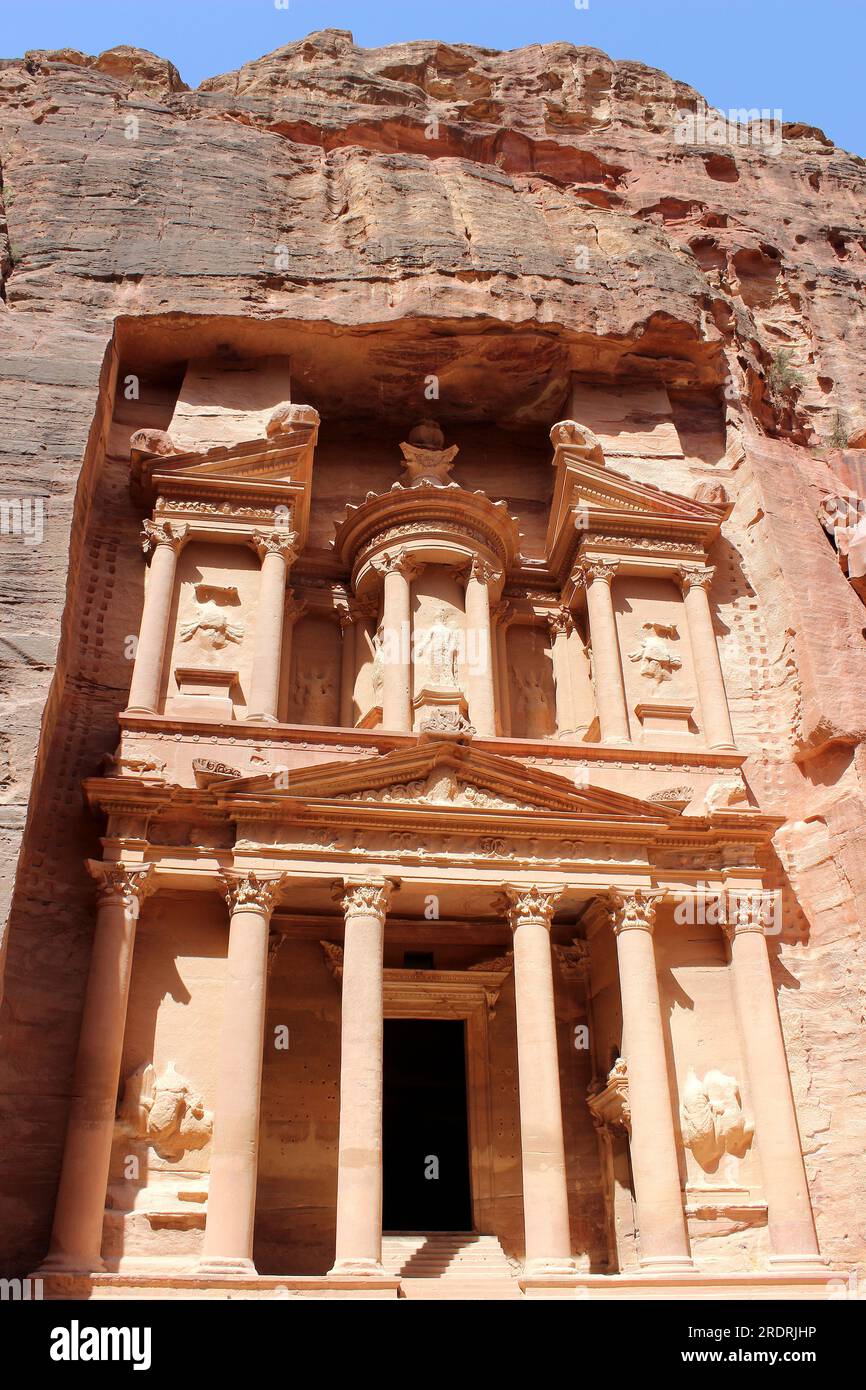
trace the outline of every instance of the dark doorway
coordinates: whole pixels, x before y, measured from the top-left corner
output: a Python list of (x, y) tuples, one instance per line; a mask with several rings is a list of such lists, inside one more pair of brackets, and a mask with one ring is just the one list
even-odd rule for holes
[(468, 1231), (472, 1229), (466, 1085), (465, 1026), (462, 1021), (385, 1019), (384, 1029), (384, 1086), (383, 1227), (389, 1231)]

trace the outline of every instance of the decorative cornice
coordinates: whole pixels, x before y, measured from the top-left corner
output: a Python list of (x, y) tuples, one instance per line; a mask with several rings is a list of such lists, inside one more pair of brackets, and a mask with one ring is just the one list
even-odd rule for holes
[(561, 888), (551, 887), (505, 885), (505, 892), (509, 905), (507, 912), (508, 921), (512, 931), (523, 925), (541, 926), (549, 930), (556, 904), (563, 893)]
[(178, 555), (189, 535), (189, 526), (185, 523), (178, 524), (165, 521), (154, 521), (146, 518), (143, 522), (141, 538), (143, 550), (146, 556), (161, 546), (168, 546)]
[(239, 874), (231, 873), (220, 875), (219, 880), (230, 914), (243, 911), (259, 912), (269, 918), (276, 903), (283, 880), (283, 875), (266, 878), (258, 876), (252, 871), (245, 871)]
[(155, 873), (153, 864), (131, 867), (116, 863), (93, 860), (85, 860), (87, 870), (97, 883), (97, 899), (99, 907), (120, 901), (127, 910), (135, 912), (147, 896), (155, 890)]

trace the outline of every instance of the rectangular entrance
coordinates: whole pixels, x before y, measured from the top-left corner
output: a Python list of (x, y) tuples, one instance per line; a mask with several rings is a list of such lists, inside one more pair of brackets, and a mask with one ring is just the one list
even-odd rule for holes
[(465, 1023), (461, 1020), (391, 1019), (384, 1020), (383, 1189), (383, 1228), (393, 1232), (470, 1231), (472, 1226), (466, 1075)]

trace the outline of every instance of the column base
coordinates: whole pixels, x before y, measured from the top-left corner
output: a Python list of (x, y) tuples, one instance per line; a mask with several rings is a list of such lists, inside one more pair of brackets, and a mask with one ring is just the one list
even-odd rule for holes
[(696, 1272), (696, 1267), (693, 1260), (690, 1256), (659, 1256), (657, 1257), (648, 1257), (639, 1261), (639, 1271), (646, 1274)]
[(525, 1262), (523, 1272), (523, 1278), (554, 1278), (564, 1276), (574, 1276), (577, 1272), (577, 1265), (574, 1259), (567, 1257), (555, 1257), (550, 1259), (534, 1258)]
[(257, 1272), (253, 1260), (239, 1257), (204, 1256), (196, 1265), (194, 1271), (196, 1275), (233, 1276), (256, 1276)]
[(42, 1278), (57, 1274), (76, 1275), (76, 1276), (106, 1273), (106, 1265), (100, 1256), (84, 1256), (70, 1255), (60, 1252), (49, 1252), (36, 1270), (28, 1278)]
[(279, 722), (278, 718), (275, 715), (267, 714), (247, 713), (244, 722), (271, 723), (275, 724)]
[(154, 716), (158, 714), (158, 710), (149, 707), (139, 706), (128, 706), (121, 713), (125, 715), (141, 715)]
[(376, 1278), (380, 1279), (386, 1277), (386, 1272), (380, 1261), (358, 1258), (360, 1259), (345, 1259), (337, 1260), (328, 1272), (328, 1277)]
[(818, 1253), (798, 1255), (771, 1255), (768, 1259), (768, 1266), (771, 1271), (777, 1271), (789, 1273), (806, 1272), (804, 1273), (818, 1272), (829, 1268), (828, 1261)]

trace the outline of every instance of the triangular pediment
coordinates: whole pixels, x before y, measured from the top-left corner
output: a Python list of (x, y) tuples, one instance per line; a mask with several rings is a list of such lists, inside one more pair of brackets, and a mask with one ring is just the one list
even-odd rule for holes
[(218, 481), (235, 482), (288, 483), (300, 481), (310, 464), (315, 435), (308, 429), (300, 430), (272, 439), (257, 439), (228, 446), (218, 446), (202, 452), (142, 456), (137, 461), (142, 483), (189, 484), (198, 480), (211, 484)]
[(578, 786), (566, 777), (529, 767), (512, 759), (475, 749), (470, 742), (422, 738), (413, 746), (372, 758), (357, 758), (349, 762), (333, 762), (281, 773), (272, 773), (225, 783), (220, 787), (221, 801), (285, 798), (306, 803), (353, 803), (382, 806), (445, 809), (457, 814), (472, 812), (577, 815), (594, 820), (651, 821), (657, 826), (679, 818), (668, 808), (598, 787)]

